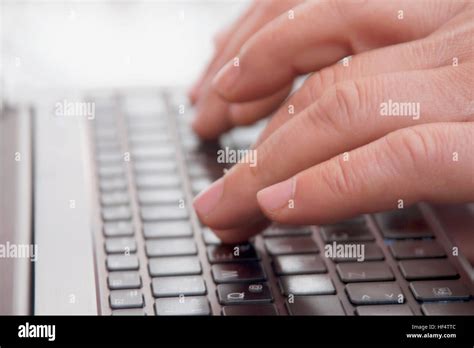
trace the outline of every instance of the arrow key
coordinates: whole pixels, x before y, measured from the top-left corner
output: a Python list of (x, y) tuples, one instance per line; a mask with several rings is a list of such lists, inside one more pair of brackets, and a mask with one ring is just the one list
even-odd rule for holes
[(351, 302), (356, 305), (379, 304), (403, 304), (405, 301), (405, 297), (399, 286), (394, 282), (388, 282), (384, 283), (362, 283), (356, 284), (354, 283), (346, 285), (346, 291)]

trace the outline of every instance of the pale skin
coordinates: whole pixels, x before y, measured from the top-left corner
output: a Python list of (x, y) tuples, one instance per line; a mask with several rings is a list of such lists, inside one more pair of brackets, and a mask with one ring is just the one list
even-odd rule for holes
[[(195, 199), (194, 206), (200, 219), (212, 228), (223, 241), (233, 243), (245, 240), (259, 232), (271, 221), (286, 224), (326, 224), (361, 214), (396, 209), (401, 199), (405, 207), (420, 201), (436, 203), (460, 203), (474, 200), (474, 2), (441, 0), (399, 0), (283, 1), (255, 1), (247, 12), (217, 38), (216, 52), (207, 69), (188, 94), (198, 110), (192, 128), (203, 138), (215, 138), (235, 126), (253, 123), (273, 112), (271, 120), (253, 147), (258, 155), (257, 167), (239, 163)], [(419, 103), (420, 118), (381, 116), (380, 105), (389, 101)], [(291, 96), (287, 97), (296, 76), (313, 73)], [(351, 58), (343, 64), (340, 60), (350, 54)]]

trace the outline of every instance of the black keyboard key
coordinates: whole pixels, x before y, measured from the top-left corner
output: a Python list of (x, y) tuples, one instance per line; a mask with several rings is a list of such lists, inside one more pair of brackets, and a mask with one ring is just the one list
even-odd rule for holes
[(273, 316), (278, 314), (276, 307), (272, 304), (260, 304), (256, 305), (249, 305), (227, 306), (222, 307), (222, 315), (227, 316)]
[(114, 309), (137, 308), (143, 307), (144, 303), (142, 292), (139, 290), (134, 289), (132, 290), (115, 290), (111, 291), (109, 296), (111, 308)]
[(263, 283), (252, 283), (248, 284), (219, 284), (217, 287), (217, 293), (219, 301), (222, 305), (239, 304), (256, 304), (268, 302), (271, 302), (273, 299), (271, 292), (267, 284)]
[(181, 256), (177, 257), (168, 257), (154, 258), (149, 260), (149, 271), (151, 276), (167, 276), (190, 275), (196, 275), (201, 274), (202, 271), (200, 262), (198, 258), (194, 256)]
[(133, 238), (125, 237), (120, 237), (118, 238), (107, 238), (105, 242), (105, 249), (108, 254), (120, 253), (124, 254), (128, 254), (136, 252), (137, 248), (136, 242)]
[(129, 203), (129, 196), (127, 191), (113, 191), (115, 192), (102, 193), (101, 196), (101, 201), (102, 205), (106, 206), (113, 205), (124, 205)]
[(284, 276), (280, 277), (280, 287), (283, 294), (287, 296), (290, 295), (324, 295), (335, 294), (336, 290), (330, 277), (326, 275), (294, 275), (290, 276)]
[(380, 281), (389, 281), (394, 280), (394, 276), (389, 266), (383, 262), (357, 262), (355, 263), (341, 263), (336, 266), (337, 271), (340, 278), (344, 283), (357, 282)]
[(266, 280), (266, 276), (262, 267), (258, 262), (241, 262), (237, 263), (230, 263), (218, 264), (212, 265), (212, 273), (215, 283), (226, 283), (249, 282), (255, 282), (262, 281)]
[(106, 221), (129, 220), (130, 220), (132, 216), (131, 208), (127, 205), (119, 205), (117, 206), (113, 206), (103, 207), (102, 212), (103, 219)]
[(255, 249), (252, 244), (246, 243), (247, 244), (231, 245), (226, 245), (208, 246), (207, 251), (208, 259), (210, 263), (223, 263), (228, 262), (251, 261), (255, 261), (259, 259), (258, 255)]
[(459, 275), (455, 268), (451, 265), (449, 261), (444, 259), (423, 259), (421, 260), (410, 260), (400, 261), (399, 264), (400, 269), (405, 279), (410, 280), (436, 279), (449, 278), (455, 278)]
[(398, 259), (407, 259), (430, 258), (439, 258), (445, 256), (445, 252), (437, 242), (433, 240), (406, 240), (395, 242), (389, 246), (391, 252), (394, 257)]
[(265, 237), (278, 237), (297, 236), (299, 235), (308, 236), (312, 234), (311, 228), (309, 227), (294, 226), (278, 225), (273, 225), (265, 230), (263, 233), (264, 238)]
[(408, 305), (367, 305), (363, 306), (357, 307), (355, 313), (360, 316), (410, 316), (414, 314)]
[(107, 269), (110, 271), (116, 271), (137, 270), (139, 267), (139, 261), (137, 256), (132, 254), (133, 255), (111, 255), (107, 256)]
[(438, 280), (434, 281), (418, 281), (410, 283), (410, 288), (415, 298), (419, 301), (438, 301), (461, 300), (468, 300), (471, 296), (468, 288), (458, 280)]
[(421, 238), (433, 237), (433, 234), (427, 224), (418, 208), (414, 206), (409, 208), (401, 209), (393, 211), (376, 214), (375, 217), (379, 225), (384, 238), (391, 239), (398, 239)]
[(438, 303), (426, 303), (421, 306), (423, 314), (428, 316), (439, 315), (456, 315), (460, 316), (467, 315), (471, 316), (474, 315), (474, 300), (469, 302), (458, 302), (442, 303), (444, 302)]
[(153, 296), (158, 297), (185, 296), (206, 295), (206, 286), (204, 281), (201, 276), (180, 276), (178, 277), (163, 277), (153, 278), (152, 283), (152, 288)]
[(187, 297), (186, 296), (179, 298), (180, 297), (166, 298), (160, 298), (155, 301), (155, 309), (156, 315), (197, 315), (202, 316), (211, 314), (211, 309), (208, 301), (206, 297)]
[(171, 173), (169, 174), (145, 174), (137, 175), (135, 179), (138, 189), (141, 190), (161, 188), (179, 187), (180, 183), (180, 178), (176, 175)]
[(145, 311), (143, 309), (137, 308), (133, 308), (135, 309), (127, 309), (113, 310), (112, 312), (112, 316), (142, 316), (146, 315)]
[(306, 255), (286, 255), (278, 256), (274, 258), (273, 263), (276, 275), (310, 274), (308, 273), (324, 273), (328, 271), (323, 261), (320, 256), (312, 254)]
[(405, 302), (405, 297), (400, 287), (394, 282), (388, 282), (384, 283), (354, 283), (346, 285), (346, 291), (351, 302), (356, 305), (385, 304), (401, 304)]
[(207, 245), (217, 245), (221, 244), (221, 241), (210, 228), (206, 227), (205, 226), (202, 230), (202, 234), (204, 242)]
[(353, 225), (347, 224), (338, 224), (334, 225), (328, 225), (321, 227), (321, 235), (325, 243), (330, 243), (335, 242), (340, 243), (351, 242), (374, 241), (374, 236), (370, 231), (366, 224), (357, 224)]
[(108, 276), (108, 285), (109, 289), (113, 290), (120, 289), (133, 289), (141, 287), (141, 278), (138, 272), (111, 272)]
[(143, 224), (143, 229), (145, 238), (160, 238), (183, 237), (187, 237), (192, 236), (192, 229), (190, 221), (161, 221), (159, 222), (148, 222)]
[(138, 199), (140, 204), (144, 205), (165, 204), (178, 205), (179, 203), (184, 201), (184, 195), (183, 191), (179, 188), (163, 188), (159, 189), (138, 190)]
[(144, 221), (165, 220), (179, 220), (188, 219), (189, 216), (187, 208), (185, 206), (181, 207), (177, 204), (175, 205), (163, 205), (149, 206), (145, 206), (141, 208), (141, 216)]
[(267, 250), (270, 255), (300, 254), (311, 253), (318, 253), (318, 248), (316, 244), (312, 238), (308, 236), (299, 236), (297, 237), (281, 237), (271, 238), (265, 239), (265, 246)]
[(134, 232), (133, 224), (129, 221), (117, 221), (115, 222), (106, 222), (104, 225), (104, 233), (106, 237), (132, 236)]
[(147, 256), (152, 257), (170, 256), (174, 256), (197, 255), (197, 248), (194, 239), (190, 238), (171, 238), (167, 239), (150, 240), (146, 241), (146, 252)]
[[(381, 261), (385, 259), (383, 253), (376, 243), (365, 243), (341, 243), (336, 246), (329, 244), (332, 249), (336, 251), (336, 256), (331, 258), (335, 263), (344, 262)], [(340, 254), (337, 253), (339, 247), (343, 252)], [(356, 251), (360, 250), (360, 254)]]
[(297, 316), (320, 316), (329, 315), (344, 316), (345, 312), (337, 296), (296, 296), (293, 301), (287, 301), (286, 304), (287, 309), (290, 315)]

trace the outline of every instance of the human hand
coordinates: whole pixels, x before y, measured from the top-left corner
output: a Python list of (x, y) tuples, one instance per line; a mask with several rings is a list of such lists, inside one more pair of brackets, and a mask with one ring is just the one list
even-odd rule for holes
[[(238, 55), (239, 67), (230, 62), (215, 76), (213, 88), (230, 103), (251, 103), (273, 95), (289, 84), (296, 76), (316, 71), (278, 110), (254, 147), (258, 155), (257, 165), (253, 168), (246, 163), (238, 163), (229, 172), (196, 198), (194, 205), (201, 220), (214, 229), (223, 242), (236, 242), (247, 239), (261, 229), (270, 219), (281, 223), (302, 224), (323, 224), (360, 214), (396, 208), (401, 199), (406, 206), (419, 201), (448, 203), (473, 201), (474, 197), (474, 155), (473, 151), (474, 79), (474, 4), (470, 2), (432, 0), (428, 1), (351, 1), (307, 2), (294, 8), (294, 19), (289, 20), (287, 12), (266, 25), (247, 41)], [(349, 54), (353, 57), (343, 63), (335, 63)]]
[(276, 1), (254, 0), (247, 10), (228, 28), (218, 33), (215, 39), (215, 53), (202, 75), (190, 90), (189, 95), (191, 101), (196, 107), (196, 116), (192, 126), (195, 131), (202, 139), (211, 139), (216, 138), (222, 133), (235, 126), (250, 124), (274, 111), (285, 99), (291, 90), (292, 82), (289, 82), (270, 95), (247, 103), (230, 103), (217, 94), (212, 85), (212, 81), (215, 75), (222, 67), (226, 63), (236, 55), (246, 41), (266, 24), (293, 7), (303, 2), (303, 0), (280, 0)]

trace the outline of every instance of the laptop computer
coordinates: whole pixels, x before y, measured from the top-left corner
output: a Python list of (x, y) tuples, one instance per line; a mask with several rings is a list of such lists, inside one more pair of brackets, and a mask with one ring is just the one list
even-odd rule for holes
[(189, 128), (194, 109), (187, 103), (182, 88), (123, 89), (89, 92), (77, 99), (43, 98), (30, 109), (4, 107), (1, 116), (1, 187), (0, 236), (1, 314), (184, 315), (474, 315), (474, 210), (472, 205), (434, 206), (423, 203), (397, 210), (361, 216), (325, 226), (271, 226), (246, 244), (223, 245), (210, 229), (200, 223), (191, 205), (194, 196), (230, 168), (216, 160), (219, 149), (247, 149), (264, 125), (234, 130), (215, 143), (201, 143)]

